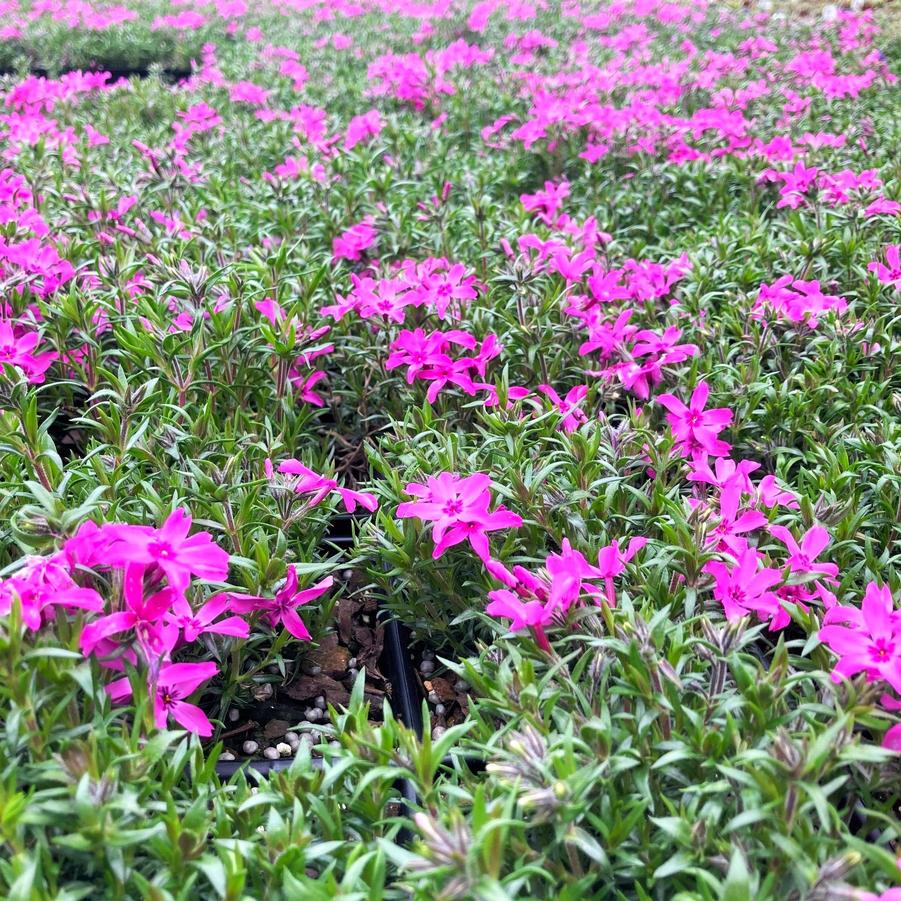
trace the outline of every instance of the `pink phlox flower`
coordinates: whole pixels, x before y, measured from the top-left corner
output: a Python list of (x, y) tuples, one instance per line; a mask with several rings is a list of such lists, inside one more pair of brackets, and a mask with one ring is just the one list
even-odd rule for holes
[(333, 240), (332, 248), (333, 260), (344, 259), (352, 261), (358, 261), (366, 250), (374, 245), (376, 237), (376, 231), (373, 225), (374, 219), (370, 216), (366, 216), (361, 222), (354, 224)]
[(93, 589), (81, 587), (73, 580), (65, 553), (57, 553), (47, 556), (26, 556), (20, 567), (7, 579), (0, 581), (0, 615), (8, 615), (15, 600), (19, 601), (23, 625), (36, 632), (45, 621), (53, 616), (55, 607), (80, 609), (95, 612), (102, 611), (104, 606), (102, 597)]
[(627, 324), (634, 311), (630, 308), (623, 311), (612, 324), (599, 318), (586, 322), (589, 332), (589, 339), (581, 344), (579, 348), (579, 354), (583, 356), (599, 351), (601, 360), (609, 358), (612, 354), (635, 334), (637, 327)]
[(779, 505), (792, 509), (799, 509), (799, 503), (793, 493), (780, 487), (774, 475), (767, 475), (762, 479), (757, 487), (757, 502), (768, 507)]
[(465, 477), (447, 471), (435, 476), (429, 476), (426, 484), (410, 483), (405, 489), (407, 493), (421, 500), (401, 503), (396, 511), (399, 518), (415, 517), (432, 523), (432, 537), (435, 544), (433, 558), (438, 559), (446, 549), (468, 539), (475, 552), (484, 560), (488, 558), (488, 532), (508, 528), (519, 528), (522, 524), (522, 519), (501, 505), (492, 512), (488, 509), (491, 502), (490, 479), (486, 474), (478, 473)]
[(596, 590), (589, 580), (602, 576), (602, 570), (591, 565), (582, 553), (572, 548), (568, 539), (563, 538), (561, 552), (549, 554), (546, 559), (545, 566), (549, 577), (548, 604), (551, 608), (566, 612), (578, 601), (583, 592), (592, 592)]
[(288, 568), (284, 586), (272, 598), (232, 595), (230, 599), (230, 609), (237, 613), (263, 612), (263, 619), (273, 628), (281, 625), (294, 637), (301, 640), (311, 640), (311, 635), (295, 609), (321, 596), (333, 585), (333, 578), (328, 576), (309, 588), (299, 590), (296, 567), (292, 566)]
[(606, 603), (612, 607), (616, 607), (616, 598), (614, 580), (625, 572), (625, 566), (647, 543), (647, 538), (640, 536), (631, 538), (625, 552), (620, 550), (619, 539), (599, 549), (595, 575), (604, 580)]
[(141, 651), (146, 661), (151, 662), (167, 656), (173, 648), (178, 637), (178, 629), (169, 627), (164, 618), (180, 594), (169, 585), (148, 595), (145, 585), (146, 567), (139, 564), (131, 564), (125, 567), (123, 583), (123, 598), (126, 609), (103, 616), (87, 624), (82, 630), (79, 641), (82, 652), (86, 655), (93, 653), (100, 642), (122, 633), (133, 633), (134, 643)]
[(698, 457), (689, 462), (690, 471), (687, 477), (689, 481), (704, 483), (720, 489), (724, 488), (727, 483), (736, 482), (744, 493), (753, 493), (754, 487), (749, 475), (760, 467), (759, 463), (744, 460), (737, 462), (730, 458), (722, 457), (715, 458), (712, 470), (706, 458)]
[(560, 426), (566, 433), (572, 433), (582, 424), (588, 421), (587, 414), (580, 408), (587, 395), (589, 385), (577, 385), (568, 391), (565, 398), (561, 399), (555, 390), (551, 385), (541, 384), (537, 389), (549, 398), (562, 416)]
[(199, 532), (189, 537), (193, 518), (184, 509), (175, 509), (160, 528), (122, 524), (108, 524), (105, 528), (112, 540), (107, 551), (109, 564), (120, 566), (134, 564), (159, 566), (165, 574), (172, 589), (184, 593), (192, 576), (209, 581), (223, 581), (228, 575), (229, 555), (214, 543), (209, 533)]
[[(212, 735), (213, 727), (206, 714), (197, 706), (185, 700), (203, 683), (214, 677), (218, 672), (218, 666), (212, 662), (202, 663), (167, 663), (160, 668), (156, 681), (154, 703), (155, 726), (159, 729), (165, 728), (170, 717), (187, 730), (204, 737)], [(121, 702), (132, 695), (132, 687), (127, 677), (108, 684), (106, 690), (114, 702)]]
[(809, 573), (819, 573), (827, 576), (830, 580), (834, 580), (838, 573), (838, 567), (835, 563), (814, 562), (819, 555), (824, 551), (829, 542), (829, 534), (825, 528), (818, 526), (810, 528), (798, 542), (787, 528), (774, 524), (769, 527), (770, 533), (784, 544), (789, 551), (788, 565), (792, 571), (804, 574)]
[(39, 332), (23, 328), (15, 329), (9, 321), (0, 318), (0, 377), (3, 364), (18, 368), (31, 384), (43, 383), (46, 371), (57, 357), (56, 353), (51, 351), (35, 354), (35, 350), (40, 341)]
[(718, 521), (715, 527), (707, 533), (707, 541), (715, 547), (723, 545), (734, 553), (740, 553), (746, 546), (743, 539), (739, 543), (735, 541), (736, 536), (761, 528), (767, 524), (767, 517), (758, 511), (750, 509), (739, 512), (743, 490), (739, 480), (728, 481), (721, 491), (719, 497)]
[[(288, 488), (299, 494), (309, 494), (313, 496), (305, 502), (311, 508), (317, 506), (332, 492), (336, 492), (348, 512), (353, 513), (358, 505), (371, 512), (378, 508), (378, 501), (374, 495), (345, 488), (338, 485), (337, 480), (325, 477), (315, 472), (300, 461), (290, 457), (278, 465), (278, 473), (291, 477), (284, 482)], [(266, 477), (273, 480), (274, 472), (271, 460), (266, 459), (265, 464)]]
[(343, 147), (346, 151), (352, 149), (360, 143), (369, 138), (377, 136), (383, 128), (383, 122), (379, 110), (372, 109), (367, 112), (353, 117), (348, 124)]
[(728, 426), (732, 420), (732, 411), (726, 408), (704, 409), (709, 395), (709, 386), (702, 380), (693, 391), (688, 406), (672, 394), (661, 394), (655, 399), (668, 410), (667, 417), (672, 432), (686, 456), (692, 457), (701, 452), (715, 456), (727, 456), (732, 446), (717, 438), (718, 433)]
[(901, 246), (893, 244), (885, 247), (885, 264), (879, 261), (873, 261), (868, 264), (867, 269), (876, 275), (879, 281), (888, 285), (901, 286)]
[(735, 563), (731, 565), (721, 561), (708, 561), (703, 571), (713, 575), (715, 582), (714, 595), (723, 605), (727, 620), (734, 620), (753, 612), (763, 619), (770, 619), (770, 630), (783, 629), (790, 621), (790, 617), (777, 596), (771, 589), (783, 579), (780, 571), (769, 567), (760, 568), (761, 556), (755, 548), (746, 548), (736, 559)]
[(871, 581), (867, 586), (861, 607), (835, 606), (826, 612), (818, 636), (839, 658), (830, 676), (834, 682), (840, 682), (842, 678), (849, 678), (863, 671), (869, 681), (884, 680), (897, 692), (901, 692), (901, 617), (895, 609), (891, 593), (887, 585), (881, 586)]
[(292, 369), (289, 373), (289, 380), (295, 388), (298, 398), (304, 402), (317, 407), (325, 407), (325, 400), (314, 389), (316, 385), (327, 377), (326, 372), (319, 370), (313, 371), (304, 377), (299, 374), (296, 369)]

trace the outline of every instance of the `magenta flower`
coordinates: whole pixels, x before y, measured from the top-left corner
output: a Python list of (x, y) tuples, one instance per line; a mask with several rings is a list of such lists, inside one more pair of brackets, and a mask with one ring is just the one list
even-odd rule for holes
[(23, 623), (30, 630), (37, 631), (46, 620), (52, 617), (55, 607), (74, 608), (96, 612), (103, 611), (103, 599), (95, 590), (78, 586), (73, 580), (64, 554), (60, 553), (46, 557), (29, 556), (24, 559), (22, 567), (7, 579), (0, 582), (0, 616), (9, 613), (15, 600), (19, 601)]
[(487, 613), (492, 616), (511, 620), (510, 630), (515, 632), (528, 628), (532, 631), (538, 645), (545, 651), (551, 651), (550, 645), (543, 629), (552, 621), (555, 608), (551, 603), (544, 604), (537, 600), (522, 601), (512, 591), (505, 589), (490, 591), (487, 595), (491, 600), (486, 609)]
[(766, 525), (768, 521), (765, 515), (756, 510), (746, 510), (739, 512), (742, 490), (740, 480), (733, 479), (721, 490), (719, 501), (719, 520), (714, 528), (707, 535), (708, 542), (716, 547), (723, 544), (734, 553), (741, 553), (747, 545), (745, 539), (738, 537), (746, 533), (761, 528)]
[(791, 619), (771, 588), (782, 580), (781, 571), (770, 568), (759, 568), (761, 557), (754, 548), (747, 548), (737, 559), (736, 565), (730, 566), (720, 561), (710, 561), (704, 566), (704, 571), (714, 576), (715, 584), (714, 595), (723, 605), (726, 618), (732, 621), (755, 611), (761, 619), (770, 619), (770, 628), (774, 630), (785, 627)]
[(316, 407), (325, 407), (325, 400), (314, 389), (319, 382), (327, 377), (326, 373), (320, 370), (316, 370), (305, 377), (298, 375), (289, 375), (289, 378), (298, 394), (299, 399)]
[(732, 411), (726, 408), (704, 410), (709, 394), (709, 386), (702, 380), (694, 390), (688, 406), (672, 394), (661, 394), (655, 399), (669, 411), (666, 417), (674, 436), (678, 441), (686, 455), (692, 457), (705, 453), (715, 457), (727, 456), (731, 448), (729, 444), (717, 438), (717, 434), (730, 424), (733, 416)]
[(648, 543), (646, 538), (639, 536), (631, 539), (625, 552), (620, 551), (618, 539), (599, 550), (597, 567), (595, 572), (596, 576), (604, 580), (606, 601), (612, 608), (617, 604), (613, 579), (625, 573), (625, 565)]
[(358, 261), (364, 252), (370, 248), (375, 242), (376, 234), (372, 217), (366, 217), (360, 222), (352, 226), (333, 240), (332, 250), (333, 254), (333, 262), (343, 258), (352, 261)]
[(822, 527), (813, 527), (806, 532), (799, 544), (787, 528), (772, 524), (769, 528), (770, 533), (786, 545), (790, 554), (787, 562), (793, 572), (806, 573), (821, 573), (834, 580), (838, 573), (838, 565), (831, 563), (814, 563), (815, 559), (820, 555), (829, 543), (829, 535), (826, 529)]
[(572, 548), (568, 539), (563, 539), (561, 553), (548, 555), (545, 565), (549, 578), (549, 607), (559, 609), (565, 612), (577, 601), (583, 592), (591, 590), (593, 586), (588, 585), (586, 580), (599, 577), (600, 572), (588, 562), (582, 553)]
[(164, 619), (179, 595), (172, 587), (166, 587), (145, 597), (144, 581), (147, 568), (138, 564), (131, 564), (125, 568), (123, 584), (123, 598), (126, 609), (99, 618), (84, 626), (80, 636), (80, 647), (85, 656), (93, 653), (100, 642), (112, 636), (132, 631), (136, 643), (149, 663), (171, 652), (178, 637), (178, 630), (165, 624)]
[(834, 606), (826, 612), (818, 636), (839, 658), (830, 677), (835, 683), (864, 671), (869, 681), (883, 679), (897, 691), (901, 691), (901, 617), (895, 609), (889, 587), (869, 582), (860, 609), (846, 606)]
[(230, 597), (226, 594), (220, 594), (212, 597), (194, 613), (186, 598), (179, 596), (175, 598), (166, 616), (167, 622), (179, 628), (182, 632), (184, 640), (189, 643), (195, 641), (198, 636), (206, 633), (245, 638), (249, 637), (249, 627), (246, 621), (238, 616), (232, 616), (216, 621), (218, 617), (230, 607)]
[(886, 246), (885, 253), (886, 264), (876, 261), (869, 262), (867, 269), (875, 274), (880, 282), (889, 285), (901, 286), (901, 246), (895, 244)]
[[(288, 484), (297, 494), (313, 494), (307, 502), (310, 507), (315, 507), (334, 491), (338, 493), (346, 510), (352, 514), (358, 505), (371, 512), (378, 507), (377, 497), (369, 493), (356, 491), (338, 486), (337, 481), (318, 474), (298, 460), (291, 458), (280, 463), (278, 467), (279, 473), (294, 477)], [(271, 461), (267, 459), (264, 466), (268, 478), (273, 479), (274, 472)]]
[(429, 476), (426, 485), (411, 483), (406, 486), (406, 493), (423, 499), (418, 501), (400, 503), (396, 514), (400, 518), (414, 517), (433, 522), (432, 537), (435, 544), (433, 558), (438, 559), (447, 548), (467, 540), (482, 559), (487, 559), (489, 552), (486, 533), (500, 529), (521, 527), (522, 519), (501, 505), (489, 513), (491, 498), (489, 488), (491, 478), (480, 472), (464, 478), (455, 473), (444, 472), (436, 476)]
[(237, 613), (263, 612), (263, 619), (273, 628), (281, 625), (293, 636), (301, 640), (311, 640), (310, 634), (297, 612), (296, 608), (303, 605), (325, 593), (333, 585), (333, 578), (329, 576), (307, 589), (298, 590), (298, 580), (295, 566), (290, 566), (288, 570), (284, 586), (271, 598), (231, 595), (230, 600), (230, 608)]
[(8, 321), (0, 319), (0, 375), (2, 375), (2, 364), (10, 365), (22, 371), (31, 384), (41, 384), (44, 380), (44, 373), (58, 355), (51, 351), (35, 355), (34, 352), (40, 340), (40, 335), (34, 331), (22, 331), (18, 335)]
[[(197, 706), (185, 700), (203, 683), (218, 673), (218, 668), (214, 662), (202, 663), (170, 663), (162, 666), (157, 677), (154, 701), (154, 716), (156, 728), (165, 729), (169, 716), (186, 729), (203, 737), (212, 736), (213, 728), (206, 714)], [(122, 678), (111, 683), (105, 688), (114, 702), (120, 702), (132, 695), (132, 687), (128, 678)]]
[(549, 398), (563, 417), (560, 424), (564, 431), (569, 434), (576, 430), (580, 425), (588, 421), (588, 417), (580, 407), (588, 393), (588, 385), (578, 385), (568, 391), (566, 397), (562, 399), (552, 386), (547, 384), (541, 384), (537, 388)]
[(113, 540), (108, 549), (108, 563), (118, 566), (134, 564), (159, 566), (165, 574), (171, 587), (178, 592), (184, 592), (192, 575), (210, 581), (223, 581), (228, 575), (229, 555), (213, 542), (209, 533), (200, 532), (188, 537), (193, 518), (184, 510), (176, 509), (160, 528), (122, 524), (110, 524), (104, 528)]

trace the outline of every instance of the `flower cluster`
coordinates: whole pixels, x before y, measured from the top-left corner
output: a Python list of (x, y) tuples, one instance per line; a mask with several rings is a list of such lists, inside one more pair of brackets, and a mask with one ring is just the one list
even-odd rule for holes
[[(164, 728), (169, 717), (185, 728), (206, 737), (212, 734), (213, 726), (201, 708), (185, 700), (219, 672), (215, 662), (173, 661), (173, 656), (194, 644), (203, 634), (247, 639), (252, 625), (244, 616), (255, 614), (272, 628), (282, 625), (294, 637), (308, 641), (310, 636), (295, 609), (322, 595), (333, 585), (331, 576), (306, 589), (299, 589), (296, 570), (290, 566), (285, 584), (272, 598), (218, 592), (196, 607), (192, 600), (200, 582), (222, 582), (228, 577), (229, 557), (205, 531), (191, 533), (192, 516), (177, 508), (159, 528), (119, 523), (98, 525), (88, 520), (53, 555), (26, 557), (15, 573), (0, 583), (0, 615), (9, 615), (16, 606), (25, 628), (35, 631), (53, 622), (59, 610), (89, 617), (80, 629), (79, 644), (84, 655), (96, 657), (103, 669), (125, 674), (125, 663), (137, 668), (153, 700), (155, 726)], [(107, 684), (107, 692), (116, 703), (130, 698), (135, 686), (127, 674)]]

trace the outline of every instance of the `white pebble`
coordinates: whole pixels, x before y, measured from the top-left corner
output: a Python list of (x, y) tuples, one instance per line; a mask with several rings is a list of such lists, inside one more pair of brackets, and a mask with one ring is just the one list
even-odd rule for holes
[(321, 710), (325, 711), (327, 707), (326, 700), (324, 696), (318, 696), (315, 700), (315, 706)]
[(276, 749), (280, 756), (283, 757), (291, 756), (293, 752), (292, 746), (288, 743), (284, 742), (281, 742), (276, 745)]
[(435, 653), (430, 650), (424, 650), (422, 653), (422, 660), (435, 660)]
[(230, 708), (228, 712), (228, 720), (233, 723), (238, 721), (240, 717), (240, 711), (236, 708)]
[(322, 673), (322, 669), (320, 665), (315, 665), (310, 668), (310, 674), (315, 676)]
[(356, 668), (358, 662), (356, 657), (353, 657), (348, 660), (348, 668), (352, 670)]
[(438, 715), (442, 715), (446, 712), (446, 708), (444, 704), (438, 703), (435, 707), (435, 713)]
[(285, 733), (285, 740), (289, 742), (293, 741), (297, 741), (300, 735), (295, 731), (289, 731)]
[(318, 707), (313, 707), (306, 711), (306, 719), (311, 722), (319, 721), (322, 717), (322, 712)]
[(263, 751), (263, 756), (267, 759), (273, 760), (280, 758), (280, 753), (276, 748), (272, 747), (266, 747)]
[(432, 674), (435, 669), (435, 663), (430, 660), (423, 660), (420, 664), (419, 669), (422, 674), (427, 676)]
[(438, 740), (446, 731), (446, 727), (437, 726), (432, 729), (431, 736), (433, 740)]
[(251, 740), (247, 740), (242, 744), (242, 749), (245, 754), (253, 754), (257, 752), (259, 748), (259, 744), (255, 741)]
[(236, 759), (234, 754), (230, 751), (226, 750), (221, 753), (219, 757), (219, 761), (233, 761)]
[(437, 693), (434, 690), (429, 692), (428, 697), (428, 702), (433, 705), (440, 703), (440, 699)]

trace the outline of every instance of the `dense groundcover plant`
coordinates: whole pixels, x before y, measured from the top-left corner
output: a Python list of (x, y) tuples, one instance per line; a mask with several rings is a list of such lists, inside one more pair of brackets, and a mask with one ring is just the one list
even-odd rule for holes
[[(0, 891), (8, 898), (895, 898), (901, 891), (901, 576), (901, 167), (901, 46), (890, 15), (831, 7), (806, 17), (777, 7), (663, 0), (588, 2), (225, 0), (11, 3), (0, 23), (0, 746)], [(427, 702), (421, 739), (375, 701), (364, 670), (293, 747), (287, 770), (217, 776), (235, 714), (283, 697), (347, 628), (341, 602), (371, 597), (409, 624)], [(353, 544), (340, 550), (329, 538), (351, 515)], [(457, 723), (442, 718), (451, 697), (466, 711)]]

